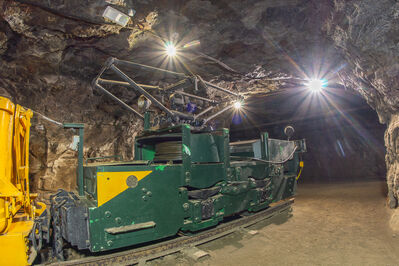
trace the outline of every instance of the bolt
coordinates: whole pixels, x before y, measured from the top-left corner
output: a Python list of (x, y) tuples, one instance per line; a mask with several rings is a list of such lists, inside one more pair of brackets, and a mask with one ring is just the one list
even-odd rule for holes
[(189, 204), (188, 203), (184, 203), (183, 206), (183, 208), (186, 212), (189, 208)]
[(106, 211), (105, 213), (105, 217), (110, 218), (111, 216), (111, 212), (110, 211)]
[(109, 240), (108, 242), (107, 240), (107, 244), (110, 248), (113, 244), (113, 241)]
[(152, 192), (150, 191), (149, 191), (145, 194), (149, 197), (153, 196), (152, 195)]

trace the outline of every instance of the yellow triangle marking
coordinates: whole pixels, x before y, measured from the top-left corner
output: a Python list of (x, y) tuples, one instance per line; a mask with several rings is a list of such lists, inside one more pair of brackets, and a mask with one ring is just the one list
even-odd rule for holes
[(128, 187), (126, 183), (126, 179), (131, 175), (137, 176), (138, 182), (144, 178), (153, 171), (133, 171), (131, 172), (97, 172), (97, 195), (98, 207), (99, 207), (121, 193), (127, 189)]

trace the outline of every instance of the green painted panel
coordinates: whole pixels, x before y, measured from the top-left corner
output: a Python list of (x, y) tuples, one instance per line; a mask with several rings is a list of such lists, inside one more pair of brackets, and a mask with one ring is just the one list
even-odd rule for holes
[(190, 141), (191, 159), (193, 163), (214, 162), (221, 162), (219, 147), (217, 143), (220, 139), (215, 137), (209, 133), (203, 134), (192, 134)]
[[(151, 174), (139, 181), (137, 186), (133, 188), (129, 188), (101, 206), (101, 207), (89, 209), (91, 249), (93, 252), (127, 246), (175, 235), (183, 223), (184, 217), (183, 203), (187, 200), (179, 189), (180, 183), (181, 167), (177, 166), (170, 166), (162, 170), (153, 166), (108, 166), (103, 170), (112, 172), (127, 171), (141, 171), (154, 170)], [(113, 235), (105, 232), (104, 229), (115, 227), (147, 222), (152, 221), (156, 223), (155, 227), (141, 230)]]
[(189, 184), (190, 187), (199, 188), (207, 188), (212, 186), (221, 181), (225, 180), (225, 168), (223, 163), (217, 163), (213, 164), (198, 164), (192, 165), (191, 170), (191, 176)]
[(94, 200), (97, 199), (97, 191), (96, 178), (97, 170), (96, 172), (96, 167), (83, 167), (83, 175), (84, 191), (90, 195)]

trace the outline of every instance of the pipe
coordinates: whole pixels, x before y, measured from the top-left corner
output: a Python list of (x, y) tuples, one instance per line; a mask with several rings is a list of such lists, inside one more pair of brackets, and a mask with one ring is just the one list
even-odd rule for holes
[(209, 107), (195, 116), (195, 120), (199, 117), (203, 115), (208, 112), (214, 108), (214, 106), (211, 106)]
[(220, 87), (207, 81), (203, 81), (206, 85), (210, 86), (218, 90), (234, 96), (240, 97), (240, 95), (236, 93), (230, 91), (226, 89)]
[[(103, 84), (107, 84), (120, 85), (124, 86), (131, 87), (129, 83), (127, 82), (112, 80), (110, 80), (99, 78), (98, 77), (97, 81)], [(137, 84), (141, 87), (151, 89), (162, 89), (159, 86), (155, 86), (143, 84)]]
[(117, 97), (100, 85), (95, 81), (93, 85), (95, 87), (99, 89), (106, 94), (112, 98), (122, 106), (124, 107), (138, 116), (142, 119), (144, 119), (144, 117), (137, 111), (125, 103)]
[(142, 88), (137, 84), (123, 72), (113, 64), (113, 65), (110, 66), (111, 71), (112, 70), (123, 79), (127, 82), (135, 89), (149, 99), (156, 105), (161, 109), (171, 116), (174, 116), (172, 112), (154, 97)]
[(175, 91), (176, 94), (178, 94), (189, 97), (190, 98), (198, 99), (204, 101), (206, 101), (212, 103), (216, 103), (215, 101), (211, 100), (210, 99), (195, 95), (191, 94), (181, 91)]
[(165, 92), (167, 92), (176, 90), (180, 89), (184, 89), (192, 84), (189, 81), (189, 79), (185, 79), (183, 80), (182, 80), (167, 87), (162, 90)]
[(204, 125), (211, 120), (216, 117), (228, 110), (234, 107), (232, 106), (234, 105), (228, 105), (228, 106), (216, 113), (205, 119), (203, 125)]
[(175, 110), (171, 110), (172, 113), (176, 116), (187, 119), (192, 120), (194, 120), (194, 116), (190, 114), (185, 114)]
[(186, 78), (187, 76), (186, 74), (172, 71), (167, 70), (150, 66), (140, 64), (128, 61), (122, 60), (120, 60), (116, 58), (114, 58), (114, 61), (113, 61), (115, 65), (121, 65), (138, 68), (140, 69), (156, 71), (165, 73), (173, 76), (182, 77)]

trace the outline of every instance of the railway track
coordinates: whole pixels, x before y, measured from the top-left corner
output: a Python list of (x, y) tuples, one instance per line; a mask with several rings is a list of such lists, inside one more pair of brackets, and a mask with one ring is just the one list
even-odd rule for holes
[(189, 236), (181, 236), (159, 243), (125, 251), (115, 252), (110, 254), (95, 256), (90, 256), (78, 259), (48, 264), (43, 265), (129, 265), (143, 262), (178, 252), (186, 248), (196, 246), (211, 241), (252, 225), (280, 214), (286, 212), (290, 211), (294, 199), (290, 199), (276, 204), (263, 211), (228, 222), (223, 223), (211, 229)]

